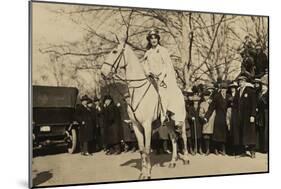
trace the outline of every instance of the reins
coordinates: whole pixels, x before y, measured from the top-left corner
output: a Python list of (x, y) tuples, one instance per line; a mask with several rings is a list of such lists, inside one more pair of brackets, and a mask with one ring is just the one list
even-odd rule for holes
[[(129, 79), (120, 77), (117, 72), (118, 68), (126, 70), (125, 71), (125, 75), (126, 77), (127, 65), (126, 60), (124, 54), (125, 49), (125, 45), (124, 45), (121, 51), (115, 60), (113, 64), (112, 64), (105, 62), (103, 63), (106, 65), (110, 66), (111, 68), (112, 78), (108, 78), (113, 80), (114, 86), (121, 97), (127, 102), (127, 98), (131, 97), (131, 102), (129, 103), (127, 103), (130, 108), (135, 115), (135, 111), (136, 112), (141, 103), (151, 86), (152, 85), (148, 78), (148, 77), (143, 78), (139, 79)], [(142, 95), (135, 108), (133, 107), (134, 97), (135, 90), (141, 88), (145, 86), (149, 81), (149, 85), (145, 90), (145, 91)], [(125, 82), (126, 84), (129, 96), (124, 96), (120, 91), (116, 85), (116, 81), (118, 81)], [(132, 82), (138, 82), (142, 81), (146, 81), (138, 86), (130, 86), (128, 85)], [(121, 67), (120, 68), (120, 63), (123, 57), (124, 61), (124, 65)], [(130, 94), (130, 89), (133, 89), (132, 94)], [(136, 117), (134, 114), (135, 117), (136, 119)]]

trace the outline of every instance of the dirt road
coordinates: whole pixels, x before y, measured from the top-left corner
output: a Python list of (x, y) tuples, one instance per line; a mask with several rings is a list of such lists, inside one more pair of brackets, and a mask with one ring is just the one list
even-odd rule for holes
[[(33, 159), (33, 168), (32, 172), (34, 185), (41, 186), (84, 183), (107, 182), (114, 181), (137, 180), (140, 173), (140, 156), (138, 152), (129, 152), (116, 155), (107, 156), (104, 152), (99, 152), (91, 156), (82, 156), (79, 154), (70, 154), (64, 153), (54, 154), (50, 154), (38, 156)], [(251, 159), (250, 157), (226, 156), (219, 155), (219, 156), (212, 154), (208, 156), (203, 155), (189, 156), (190, 160), (190, 165), (183, 165), (182, 161), (178, 160), (175, 168), (169, 168), (168, 163), (171, 157), (170, 155), (157, 155), (153, 153), (152, 158), (152, 179), (161, 178), (181, 177), (224, 174), (255, 172), (263, 172), (267, 171), (267, 155), (263, 154), (257, 153), (255, 159)]]

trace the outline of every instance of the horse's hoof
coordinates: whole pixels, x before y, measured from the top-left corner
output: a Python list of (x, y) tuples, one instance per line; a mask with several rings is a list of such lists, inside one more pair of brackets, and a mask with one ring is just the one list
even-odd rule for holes
[(183, 164), (186, 165), (190, 164), (190, 161), (189, 160), (185, 160), (184, 159)]
[(144, 180), (145, 178), (145, 176), (141, 173), (139, 176), (138, 180)]
[(170, 163), (169, 166), (169, 168), (175, 168), (176, 167), (176, 163)]
[(148, 175), (147, 180), (150, 180), (151, 178), (151, 176), (149, 176)]

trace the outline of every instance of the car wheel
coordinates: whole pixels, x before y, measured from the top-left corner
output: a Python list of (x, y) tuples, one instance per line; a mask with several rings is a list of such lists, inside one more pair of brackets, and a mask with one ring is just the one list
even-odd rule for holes
[(72, 153), (71, 154), (75, 153), (77, 146), (77, 138), (78, 140), (77, 135), (77, 131), (73, 128), (72, 127), (70, 134), (70, 140), (68, 144), (68, 153)]

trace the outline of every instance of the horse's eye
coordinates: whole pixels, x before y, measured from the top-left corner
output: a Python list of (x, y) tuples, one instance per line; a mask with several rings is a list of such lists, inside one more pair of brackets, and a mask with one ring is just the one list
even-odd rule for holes
[(119, 51), (116, 50), (113, 50), (112, 53), (115, 54)]

